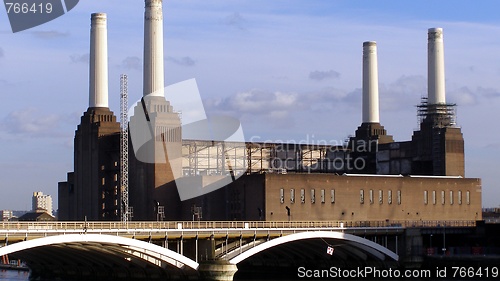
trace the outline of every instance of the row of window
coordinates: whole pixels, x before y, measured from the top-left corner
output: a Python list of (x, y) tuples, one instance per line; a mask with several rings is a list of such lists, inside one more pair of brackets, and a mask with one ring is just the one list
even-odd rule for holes
[[(375, 203), (375, 191), (371, 189), (368, 191), (369, 201), (370, 205)], [(378, 204), (384, 204), (384, 190), (378, 190)], [(300, 202), (305, 204), (306, 200), (306, 189), (300, 189)], [(315, 189), (310, 189), (310, 200), (312, 204), (316, 203), (316, 193)], [(393, 194), (392, 190), (387, 190), (387, 204), (393, 204)], [(325, 189), (320, 189), (320, 202), (325, 204), (326, 198), (326, 193)], [(462, 205), (462, 191), (460, 190), (456, 192), (457, 205)], [(450, 205), (454, 205), (454, 191), (449, 191), (448, 201)], [(295, 203), (295, 189), (291, 188), (290, 191), (290, 203)], [(280, 203), (285, 203), (285, 191), (282, 187), (280, 190)], [(360, 191), (360, 204), (365, 204), (365, 192), (362, 188)], [(397, 204), (400, 205), (402, 200), (401, 190), (397, 190), (396, 195)], [(335, 189), (330, 189), (330, 203), (335, 203)], [(432, 190), (432, 204), (437, 205), (437, 192)], [(446, 193), (443, 189), (441, 192), (441, 203), (443, 206), (446, 202)], [(424, 190), (424, 203), (425, 205), (429, 204), (429, 192)], [(466, 205), (470, 205), (470, 191), (466, 191), (465, 196)]]
[[(114, 165), (113, 163), (114, 167), (118, 167), (118, 162), (116, 161), (114, 161)], [(105, 169), (105, 165), (101, 165), (101, 170), (104, 171)]]
[[(113, 179), (116, 183), (118, 180), (118, 174), (114, 174)], [(101, 185), (103, 185), (104, 187), (105, 183), (105, 178), (103, 178), (105, 177), (101, 178)]]
[[(118, 186), (116, 186), (115, 185), (114, 190), (113, 192), (116, 197), (118, 194)], [(104, 199), (106, 198), (106, 191), (102, 191), (101, 194), (102, 194), (101, 198)]]
[[(384, 191), (379, 189), (378, 194), (378, 203), (383, 205), (384, 201)], [(393, 194), (392, 190), (388, 190), (387, 193), (387, 203), (389, 204), (393, 204)], [(375, 194), (374, 190), (370, 189), (369, 192), (369, 203), (374, 205), (375, 201), (374, 194)], [(363, 189), (361, 189), (360, 192), (360, 204), (364, 204), (365, 202), (365, 193)], [(397, 204), (400, 205), (402, 199), (401, 190), (397, 190)]]
[[(311, 189), (310, 192), (310, 199), (312, 204), (316, 203), (316, 193), (315, 189)], [(320, 202), (325, 204), (326, 200), (326, 193), (325, 189), (321, 189), (320, 192)], [(306, 199), (306, 193), (305, 189), (301, 189), (300, 192), (300, 199), (301, 203), (305, 203)], [(285, 200), (285, 191), (282, 187), (280, 190), (280, 203), (284, 204)], [(293, 189), (290, 189), (290, 203), (295, 203), (295, 189), (291, 188)], [(330, 193), (330, 203), (335, 203), (335, 190), (331, 188)]]
[[(312, 204), (316, 203), (316, 193), (315, 189), (310, 189), (310, 199)], [(305, 204), (306, 198), (306, 193), (305, 189), (300, 189), (300, 202)], [(320, 202), (325, 204), (326, 200), (326, 192), (323, 188), (320, 191)], [(393, 198), (392, 189), (387, 192), (387, 204), (393, 204)], [(382, 190), (378, 190), (378, 203), (383, 205), (384, 199), (384, 195)], [(282, 187), (280, 190), (280, 203), (284, 204), (285, 200), (285, 191)], [(291, 188), (290, 191), (290, 203), (295, 203), (295, 189)], [(330, 203), (335, 203), (335, 189), (330, 189)], [(365, 194), (363, 188), (360, 191), (360, 203), (363, 204), (365, 203)], [(369, 198), (370, 204), (374, 204), (374, 191), (369, 189)], [(401, 204), (401, 192), (399, 189), (397, 192), (397, 204)]]
[[(462, 205), (462, 191), (460, 190), (455, 193), (457, 194), (456, 201), (458, 205)], [(454, 200), (454, 191), (450, 190), (449, 193), (448, 201), (450, 205), (453, 205), (455, 201)], [(443, 190), (441, 190), (440, 199), (442, 205), (445, 205), (446, 201), (446, 192)], [(432, 204), (435, 205), (437, 204), (437, 193), (434, 189), (434, 191), (432, 191)], [(428, 191), (424, 191), (424, 203), (425, 205), (429, 204), (429, 193)], [(470, 206), (470, 191), (466, 191), (465, 196), (466, 204)]]
[[(114, 201), (114, 207), (117, 207), (118, 205), (118, 201), (116, 198)], [(105, 210), (106, 208), (106, 204), (104, 201), (102, 204), (102, 210)]]

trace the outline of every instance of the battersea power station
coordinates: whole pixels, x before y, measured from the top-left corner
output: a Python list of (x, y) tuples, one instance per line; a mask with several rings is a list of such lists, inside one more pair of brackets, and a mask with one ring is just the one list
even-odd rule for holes
[[(473, 221), (481, 220), (481, 180), (477, 178), (465, 178), (464, 138), (455, 121), (455, 104), (446, 103), (443, 33), (441, 28), (428, 29), (428, 95), (420, 101), (415, 101), (420, 126), (409, 141), (395, 141), (379, 120), (379, 105), (377, 53), (377, 42), (370, 41), (362, 43), (362, 119), (354, 134), (341, 144), (263, 143), (230, 140), (231, 134), (212, 134), (213, 138), (183, 138), (191, 124), (182, 124), (179, 111), (184, 110), (169, 102), (169, 95), (185, 96), (182, 91), (165, 94), (164, 84), (163, 25), (162, 0), (145, 0), (143, 98), (133, 106), (133, 116), (119, 121), (108, 105), (107, 34), (107, 19), (104, 13), (92, 13), (90, 35), (89, 106), (82, 116), (74, 136), (74, 171), (67, 174), (67, 180), (58, 184), (59, 220), (152, 220), (232, 220), (299, 221), (386, 222)], [(215, 118), (199, 124), (202, 129), (237, 128), (233, 119)]]

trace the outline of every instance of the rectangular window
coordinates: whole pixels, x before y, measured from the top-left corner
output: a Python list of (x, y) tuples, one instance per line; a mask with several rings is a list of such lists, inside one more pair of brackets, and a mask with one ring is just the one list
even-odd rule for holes
[(364, 190), (360, 190), (360, 203), (363, 204), (364, 204)]
[(369, 198), (370, 204), (373, 204), (374, 199), (373, 198), (373, 190), (370, 189), (369, 192)]
[(466, 204), (469, 205), (470, 205), (470, 191), (466, 191)]
[(388, 204), (392, 204), (392, 190), (388, 190)]
[(311, 189), (310, 193), (311, 191), (311, 203), (314, 204), (315, 202), (315, 189)]
[(282, 187), (280, 190), (280, 203), (283, 204), (284, 202), (284, 190)]
[(295, 202), (295, 194), (294, 189), (290, 189), (290, 202), (293, 203)]
[(305, 203), (305, 190), (303, 189), (301, 189), (301, 203)]
[(323, 188), (321, 191), (321, 203), (325, 203), (325, 191)]
[(428, 191), (424, 191), (424, 204), (427, 205), (428, 203)]
[(401, 190), (398, 190), (397, 193), (397, 197), (398, 205), (401, 205), (402, 197)]
[(450, 204), (451, 205), (453, 205), (453, 191), (451, 191), (449, 192), (450, 198), (449, 196)]
[(118, 175), (116, 174), (114, 174), (114, 181), (118, 181)]
[(335, 191), (333, 188), (331, 191), (331, 202), (332, 204), (335, 203)]
[(462, 193), (459, 189), (457, 197), (458, 201), (457, 199), (459, 205), (463, 204), (462, 203)]
[(443, 189), (441, 192), (441, 204), (444, 205), (445, 203), (445, 192)]
[(437, 201), (436, 195), (436, 191), (434, 190), (432, 193), (432, 198), (433, 196), (432, 201), (433, 199), (433, 205), (436, 205)]
[(383, 190), (379, 190), (379, 204), (383, 204)]
[(103, 176), (102, 180), (102, 184), (104, 187), (105, 183), (105, 178)]

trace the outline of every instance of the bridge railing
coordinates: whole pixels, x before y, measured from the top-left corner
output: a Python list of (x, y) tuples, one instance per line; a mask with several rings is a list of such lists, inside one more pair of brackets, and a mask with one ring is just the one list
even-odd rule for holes
[(402, 221), (386, 220), (384, 221), (179, 221), (163, 221), (157, 222), (153, 221), (135, 222), (134, 221), (125, 223), (121, 222), (85, 222), (81, 221), (75, 222), (0, 222), (0, 231), (43, 231), (47, 232), (54, 231), (79, 231), (83, 232), (93, 230), (116, 230), (157, 229), (176, 230), (185, 229), (247, 229), (280, 228), (319, 228), (340, 228), (363, 227), (401, 227), (405, 228), (422, 227), (474, 227), (477, 222), (468, 220), (460, 221)]

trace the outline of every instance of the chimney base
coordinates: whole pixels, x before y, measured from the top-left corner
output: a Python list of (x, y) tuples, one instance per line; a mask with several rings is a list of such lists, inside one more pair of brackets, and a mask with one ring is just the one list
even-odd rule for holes
[(358, 140), (378, 140), (378, 144), (381, 144), (394, 142), (393, 138), (391, 135), (387, 135), (387, 132), (384, 127), (379, 123), (362, 123), (358, 128), (355, 133), (355, 138)]

